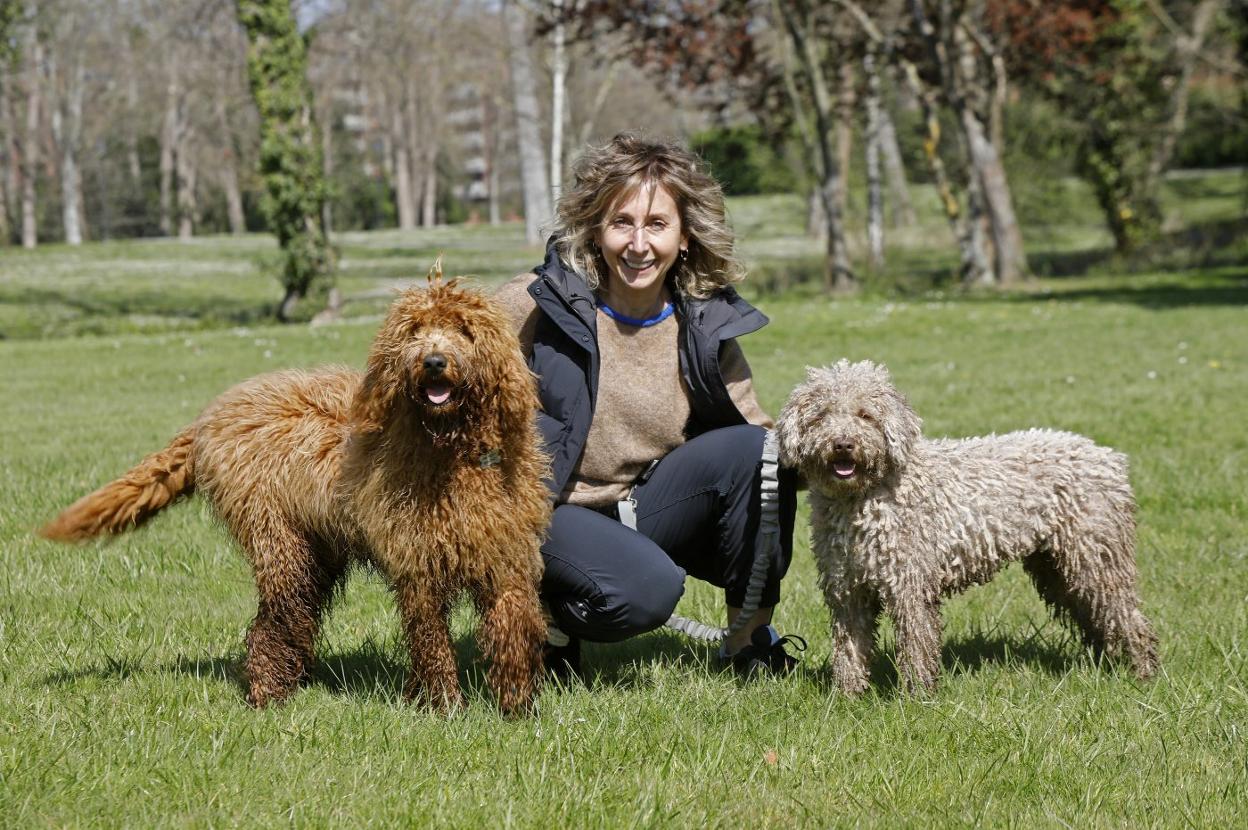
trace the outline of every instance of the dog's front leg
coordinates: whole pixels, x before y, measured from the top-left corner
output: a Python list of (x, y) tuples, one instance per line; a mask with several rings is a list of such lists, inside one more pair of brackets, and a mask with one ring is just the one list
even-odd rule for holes
[(464, 704), (464, 697), (458, 681), (456, 660), (450, 636), (446, 592), (435, 590), (413, 578), (406, 577), (395, 581), (395, 593), (410, 652), (411, 668), (404, 689), (404, 698), (421, 704), (440, 712), (447, 713)]
[(477, 600), (478, 609), (482, 616), (478, 637), (482, 651), (490, 662), (487, 679), (503, 714), (518, 714), (527, 711), (532, 704), (540, 675), (541, 645), (544, 640), (546, 627), (540, 611), (535, 583), (519, 579), (511, 585), (479, 593)]
[(895, 625), (897, 642), (897, 665), (900, 682), (907, 692), (912, 694), (934, 691), (939, 673), (942, 632), (939, 596), (928, 596), (915, 586), (898, 586), (900, 591), (884, 600)]
[(832, 670), (835, 681), (846, 694), (857, 696), (868, 690), (870, 676), (869, 663), (874, 650), (877, 617), (879, 609), (878, 597), (873, 589), (861, 585), (845, 590), (828, 587), (824, 590), (831, 616), (833, 645)]

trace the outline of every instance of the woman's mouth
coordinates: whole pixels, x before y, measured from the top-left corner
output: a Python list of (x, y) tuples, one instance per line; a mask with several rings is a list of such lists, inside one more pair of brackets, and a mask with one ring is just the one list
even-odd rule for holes
[(639, 272), (647, 269), (653, 266), (655, 262), (654, 258), (647, 259), (638, 261), (634, 261), (624, 257), (621, 261), (624, 266), (630, 270)]

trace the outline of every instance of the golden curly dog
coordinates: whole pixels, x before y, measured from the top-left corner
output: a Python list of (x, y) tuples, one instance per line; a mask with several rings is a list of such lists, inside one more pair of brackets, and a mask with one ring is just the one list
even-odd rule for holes
[(39, 532), (47, 538), (70, 542), (133, 529), (179, 497), (196, 490), (209, 499), (245, 552), (253, 569), (260, 601), (247, 640), (248, 701), (257, 708), (288, 697), (309, 668), (319, 624), (352, 559), (374, 564), (392, 583), (410, 651), (411, 669), (403, 694), (444, 712), (463, 703), (448, 623), (449, 607), (461, 591), (468, 591), (483, 619), (477, 636), (491, 665), (487, 679), (504, 713), (523, 711), (531, 705), (540, 673), (540, 647), (546, 633), (537, 595), (542, 566), (538, 547), (549, 520), (548, 494), (542, 480), (547, 464), (533, 418), (538, 406), (534, 381), (506, 318), (486, 297), (451, 283), (437, 285), (441, 264), (435, 264), (428, 290), (411, 289), (397, 299), (373, 344), (364, 375), (345, 368), (278, 372), (247, 380), (217, 398), (164, 449), (149, 456), (122, 477), (76, 502)]

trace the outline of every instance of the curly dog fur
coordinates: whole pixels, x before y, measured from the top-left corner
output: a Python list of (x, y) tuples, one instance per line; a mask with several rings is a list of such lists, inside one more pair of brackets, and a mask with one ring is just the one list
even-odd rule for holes
[(487, 298), (449, 282), (399, 296), (373, 343), (364, 375), (346, 368), (272, 373), (248, 380), (221, 395), (166, 448), (149, 456), (122, 477), (78, 501), (40, 531), (46, 538), (73, 541), (134, 528), (181, 495), (197, 490), (208, 499), (250, 559), (259, 596), (258, 610), (247, 638), (248, 702), (257, 707), (288, 698), (309, 668), (320, 622), (353, 559), (375, 565), (392, 584), (412, 660), (404, 696), (443, 711), (463, 704), (448, 622), (449, 607), (462, 590), (469, 593), (483, 619), (477, 636), (491, 665), (487, 679), (503, 712), (521, 711), (530, 706), (539, 677), (540, 647), (546, 633), (537, 594), (542, 565), (538, 548), (551, 514), (543, 477), (547, 464), (533, 418), (538, 406), (534, 382), (506, 317)]
[(778, 421), (782, 463), (799, 468), (810, 484), (812, 543), (832, 621), (834, 679), (845, 692), (856, 695), (867, 689), (878, 614), (886, 610), (896, 626), (899, 677), (909, 692), (935, 687), (940, 664), (941, 598), (989, 580), (1003, 565), (1018, 559), (1053, 612), (1073, 621), (1090, 647), (1127, 660), (1138, 677), (1147, 679), (1157, 668), (1156, 637), (1139, 608), (1134, 552), (1135, 506), (1124, 456), (1075, 434), (1040, 429), (961, 440), (921, 438), (921, 420), (892, 385), (886, 368), (870, 363), (842, 361), (831, 367), (812, 369), (786, 402)]

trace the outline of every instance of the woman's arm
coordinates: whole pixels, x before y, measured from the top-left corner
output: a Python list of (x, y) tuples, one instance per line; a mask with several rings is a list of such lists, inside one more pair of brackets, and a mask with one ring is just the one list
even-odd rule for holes
[(739, 411), (749, 423), (770, 429), (774, 427), (774, 420), (762, 408), (758, 401), (752, 382), (752, 374), (743, 352), (735, 340), (729, 340), (722, 345), (720, 353), (720, 370), (731, 398)]

